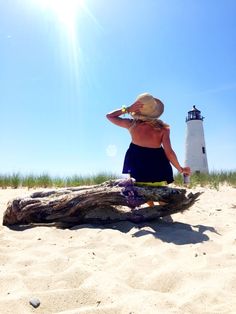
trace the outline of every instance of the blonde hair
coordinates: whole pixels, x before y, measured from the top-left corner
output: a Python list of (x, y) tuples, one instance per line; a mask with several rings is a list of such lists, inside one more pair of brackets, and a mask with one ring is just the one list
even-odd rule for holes
[(165, 128), (170, 128), (170, 126), (161, 120), (159, 119), (147, 119), (143, 120), (139, 120), (146, 123), (152, 126), (156, 129), (160, 129), (158, 130)]

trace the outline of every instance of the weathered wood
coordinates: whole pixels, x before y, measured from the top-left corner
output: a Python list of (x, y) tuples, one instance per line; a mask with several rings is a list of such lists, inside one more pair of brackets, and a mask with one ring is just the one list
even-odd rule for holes
[[(111, 180), (98, 185), (59, 189), (48, 191), (41, 191), (33, 193), (30, 197), (21, 198), (17, 198), (9, 202), (3, 217), (3, 225), (9, 226), (14, 224), (49, 223), (55, 222), (66, 223), (73, 225), (84, 223), (104, 223), (127, 220), (134, 222), (139, 222), (148, 221), (186, 210), (196, 201), (200, 193), (190, 194), (186, 196), (186, 190), (177, 188), (166, 187), (136, 187), (130, 179), (128, 180)], [(165, 205), (157, 205), (153, 207), (138, 206), (145, 204), (148, 200), (165, 202)]]

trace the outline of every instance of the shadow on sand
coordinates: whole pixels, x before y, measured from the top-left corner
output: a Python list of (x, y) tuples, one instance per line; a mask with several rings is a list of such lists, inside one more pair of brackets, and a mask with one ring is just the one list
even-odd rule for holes
[(197, 225), (193, 226), (189, 224), (179, 222), (169, 223), (159, 220), (153, 222), (136, 224), (125, 221), (104, 225), (88, 225), (90, 224), (82, 225), (78, 225), (72, 228), (72, 230), (76, 230), (84, 228), (89, 228), (110, 229), (117, 230), (123, 233), (129, 233), (132, 229), (136, 230), (138, 228), (139, 230), (133, 233), (131, 237), (140, 237), (148, 235), (151, 235), (158, 239), (162, 240), (164, 242), (173, 243), (177, 245), (193, 244), (200, 243), (206, 241), (210, 239), (208, 235), (204, 234), (205, 231), (209, 231), (216, 234), (220, 235), (215, 229), (214, 227), (202, 225)]
[[(133, 230), (136, 231), (132, 235), (132, 237), (140, 237), (150, 235), (164, 242), (171, 243), (178, 245), (193, 244), (199, 243), (207, 241), (211, 238), (203, 232), (209, 231), (216, 234), (220, 235), (215, 229), (214, 227), (202, 225), (192, 225), (184, 223), (178, 222), (169, 223), (165, 222), (160, 219), (151, 222), (141, 223), (136, 224), (128, 221), (120, 221), (116, 223), (115, 222), (107, 224), (83, 224), (70, 227), (70, 230), (77, 230), (86, 228), (103, 230), (108, 229), (117, 230), (123, 233), (127, 233)], [(31, 228), (40, 227), (55, 227), (64, 229), (69, 227), (68, 225), (57, 224), (53, 223), (54, 224), (43, 224), (17, 225), (9, 226), (9, 228), (15, 231), (23, 231)]]

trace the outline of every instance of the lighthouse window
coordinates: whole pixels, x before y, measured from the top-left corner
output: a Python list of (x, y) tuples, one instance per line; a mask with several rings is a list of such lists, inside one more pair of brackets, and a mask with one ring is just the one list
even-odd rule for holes
[(196, 115), (195, 112), (192, 112), (192, 116), (191, 119), (196, 119)]
[(205, 147), (202, 147), (202, 153), (205, 154)]

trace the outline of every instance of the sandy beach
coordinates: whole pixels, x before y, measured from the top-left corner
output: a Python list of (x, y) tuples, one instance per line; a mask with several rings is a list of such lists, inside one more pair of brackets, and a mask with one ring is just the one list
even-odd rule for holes
[[(2, 225), (2, 216), (8, 201), (17, 196), (22, 197), (31, 194), (34, 190), (20, 189), (0, 189), (0, 207), (1, 211), (0, 242), (1, 249), (0, 260), (0, 314), (47, 313), (94, 314), (98, 313), (109, 314), (150, 314), (154, 313), (203, 314), (236, 314), (236, 189), (223, 185), (219, 191), (213, 189), (199, 188), (194, 191), (204, 191), (196, 203), (186, 213), (173, 215), (174, 223), (167, 223), (160, 221), (145, 224), (119, 223), (102, 226), (80, 225), (64, 230), (53, 227), (38, 227), (13, 230)], [(36, 309), (28, 302), (34, 298), (39, 299), (40, 305)]]

